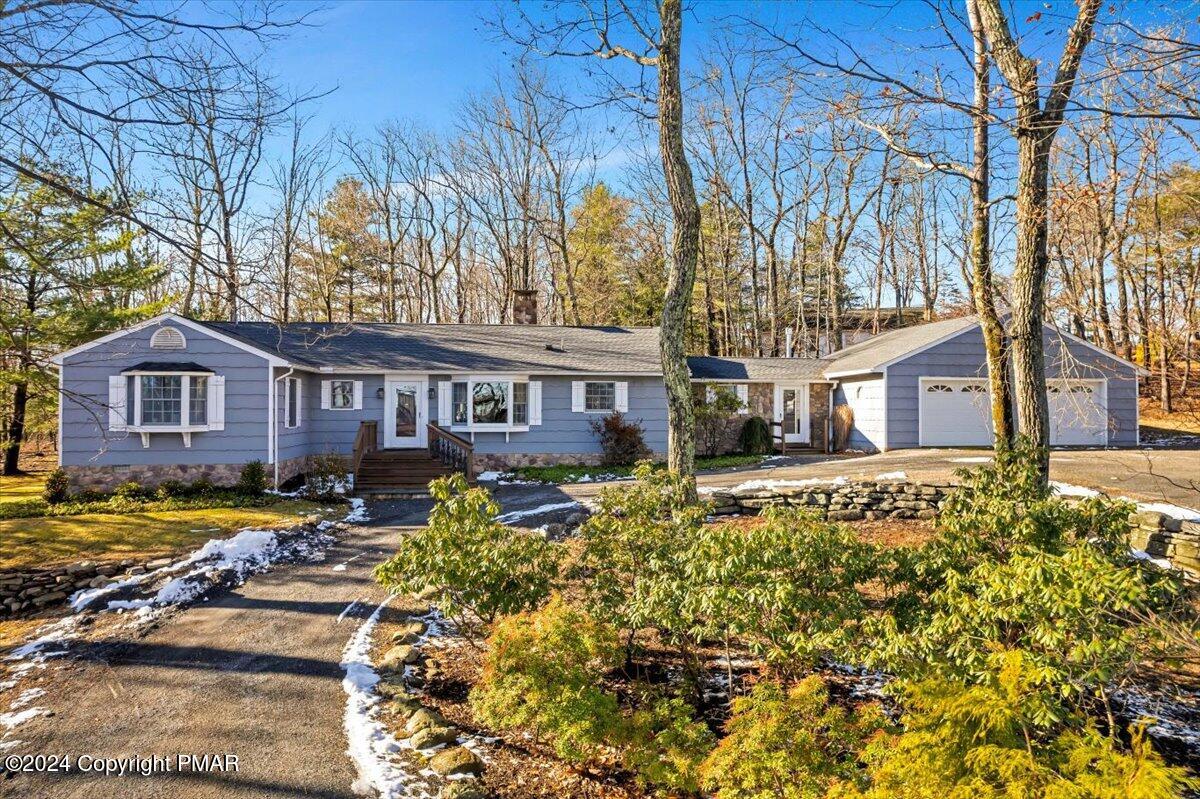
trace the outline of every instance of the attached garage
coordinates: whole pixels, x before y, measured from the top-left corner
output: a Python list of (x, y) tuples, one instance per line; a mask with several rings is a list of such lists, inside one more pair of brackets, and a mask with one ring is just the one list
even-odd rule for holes
[(1051, 445), (1090, 446), (1105, 446), (1108, 442), (1108, 421), (1106, 383), (1102, 380), (1053, 380), (1047, 382)]
[[(919, 379), (919, 446), (992, 446), (990, 394), (985, 380), (945, 377), (931, 377)], [(1108, 417), (1105, 381), (1097, 379), (1047, 380), (1047, 395), (1050, 423), (1050, 444), (1056, 446), (1105, 446), (1108, 442)]]
[(921, 378), (920, 383), (919, 411), (920, 417), (920, 446), (990, 446), (992, 442), (992, 430), (989, 394), (985, 380), (949, 378)]

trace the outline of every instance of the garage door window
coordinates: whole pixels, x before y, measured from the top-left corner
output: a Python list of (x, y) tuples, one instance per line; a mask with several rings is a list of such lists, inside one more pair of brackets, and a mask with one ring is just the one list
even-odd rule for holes
[(950, 386), (939, 384), (934, 384), (927, 387), (926, 390), (929, 393), (949, 393), (954, 391)]
[(963, 386), (960, 390), (965, 393), (985, 393), (986, 391), (985, 387), (979, 384), (969, 384)]

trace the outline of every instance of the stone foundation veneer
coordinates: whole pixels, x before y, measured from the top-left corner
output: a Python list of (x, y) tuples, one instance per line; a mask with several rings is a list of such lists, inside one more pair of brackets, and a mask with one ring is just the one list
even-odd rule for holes
[[(133, 481), (146, 488), (154, 488), (168, 480), (177, 480), (187, 484), (205, 478), (217, 486), (231, 486), (238, 483), (244, 464), (212, 464), (190, 465), (170, 464), (142, 465), (66, 466), (62, 467), (69, 476), (71, 491), (89, 490), (93, 491), (110, 492), (123, 483)], [(279, 479), (281, 483), (306, 472), (310, 461), (310, 455), (282, 460), (279, 465)], [(265, 464), (268, 482), (273, 479), (274, 469), (271, 464)]]
[[(600, 466), (604, 455), (599, 453), (481, 453), (475, 452), (473, 458), (475, 474), (490, 471), (507, 471), (515, 468), (531, 466), (537, 467), (563, 465)], [(666, 452), (656, 452), (649, 455), (650, 459), (657, 461), (666, 461)]]

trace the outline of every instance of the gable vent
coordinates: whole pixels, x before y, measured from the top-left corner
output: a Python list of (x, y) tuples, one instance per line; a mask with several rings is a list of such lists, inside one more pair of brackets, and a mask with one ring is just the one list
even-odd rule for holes
[(151, 348), (158, 349), (181, 350), (186, 348), (186, 341), (182, 333), (177, 329), (173, 327), (162, 327), (153, 334), (150, 341)]

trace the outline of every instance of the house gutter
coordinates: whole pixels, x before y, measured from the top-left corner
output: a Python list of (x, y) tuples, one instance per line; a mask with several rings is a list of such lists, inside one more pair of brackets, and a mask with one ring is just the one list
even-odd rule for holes
[(271, 381), (268, 401), (269, 419), (270, 430), (268, 440), (269, 452), (273, 466), (273, 486), (276, 491), (280, 486), (279, 476), (278, 449), (278, 434), (276, 420), (276, 410), (278, 393), (277, 388), (279, 381), (286, 379), (294, 373), (294, 367), (289, 367), (286, 372)]

